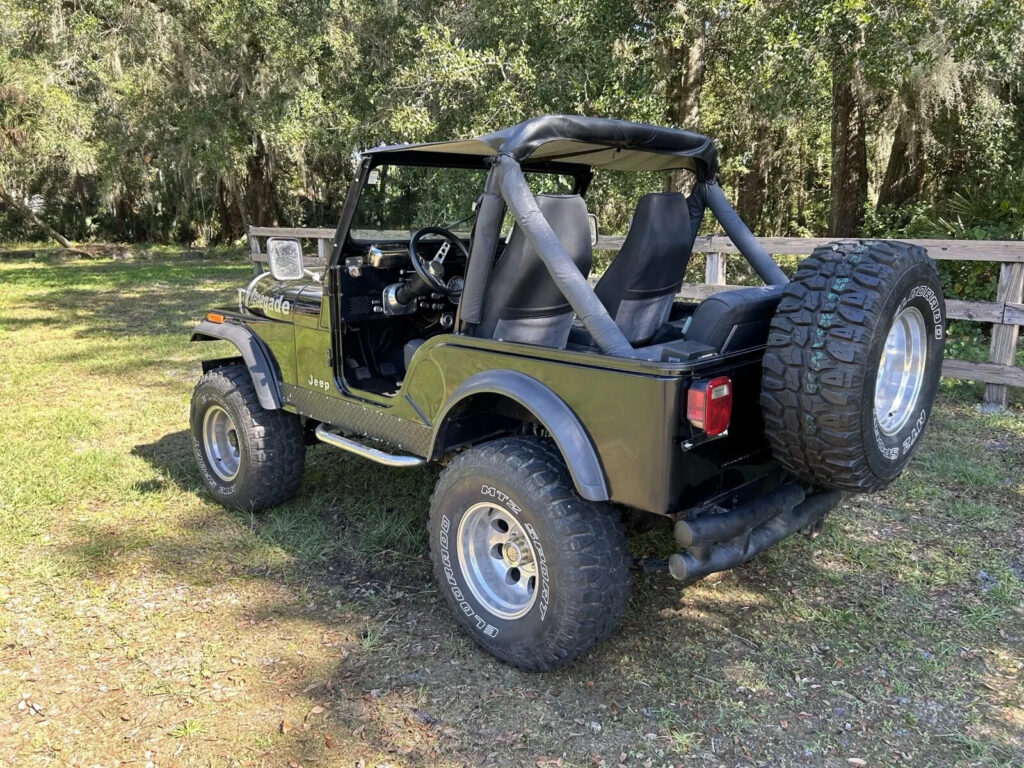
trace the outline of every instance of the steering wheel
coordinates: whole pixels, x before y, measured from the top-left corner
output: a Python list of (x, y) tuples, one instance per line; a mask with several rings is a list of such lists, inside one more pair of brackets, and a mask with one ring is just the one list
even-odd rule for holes
[[(460, 295), (462, 290), (450, 288), (444, 281), (444, 260), (454, 246), (466, 260), (470, 256), (464, 243), (453, 233), (441, 227), (425, 227), (416, 231), (410, 239), (409, 250), (412, 265), (417, 274), (431, 289), (444, 296), (453, 297)], [(419, 256), (418, 247), (421, 239), (429, 234), (441, 237), (444, 241), (433, 259), (425, 261)]]

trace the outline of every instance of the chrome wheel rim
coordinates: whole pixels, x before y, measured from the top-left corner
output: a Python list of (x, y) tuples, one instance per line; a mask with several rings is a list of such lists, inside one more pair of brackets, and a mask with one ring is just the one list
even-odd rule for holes
[(536, 552), (524, 528), (511, 512), (488, 503), (478, 503), (469, 508), (462, 518), (457, 532), (457, 549), (460, 568), (474, 597), (489, 612), (503, 619), (516, 619), (528, 613), (536, 600), (538, 581)]
[(228, 413), (219, 405), (212, 405), (205, 413), (203, 421), (203, 446), (207, 462), (216, 475), (223, 481), (231, 481), (237, 476), (240, 464), (240, 452), (237, 431)]
[(907, 423), (915, 412), (926, 369), (926, 326), (923, 314), (915, 307), (909, 306), (904, 308), (897, 314), (889, 331), (882, 353), (876, 379), (874, 406), (876, 421), (880, 430), (889, 437), (899, 432)]

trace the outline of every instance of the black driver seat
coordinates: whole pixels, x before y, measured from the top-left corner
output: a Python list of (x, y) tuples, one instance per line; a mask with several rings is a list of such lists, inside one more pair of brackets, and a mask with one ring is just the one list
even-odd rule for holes
[(595, 292), (631, 344), (641, 344), (651, 339), (662, 325), (668, 320), (674, 298), (682, 284), (691, 252), (692, 232), (689, 211), (685, 197), (679, 193), (654, 193), (643, 196), (638, 203), (628, 232), (622, 247), (596, 286)]
[[(489, 278), (483, 304), (483, 316), (473, 335), (481, 337), (560, 348), (566, 347), (574, 311), (551, 277), (543, 261), (529, 242), (523, 230), (517, 226)], [(537, 205), (569, 256), (585, 278), (589, 273), (592, 261), (590, 226), (586, 207), (581, 195), (540, 194), (535, 197)]]

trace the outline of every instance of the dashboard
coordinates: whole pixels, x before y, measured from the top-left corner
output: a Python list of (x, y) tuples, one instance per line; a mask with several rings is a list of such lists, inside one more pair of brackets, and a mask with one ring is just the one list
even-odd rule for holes
[[(449, 298), (424, 288), (411, 265), (408, 242), (379, 242), (369, 246), (365, 252), (344, 257), (340, 274), (341, 309), (343, 321), (347, 323), (361, 322), (411, 314), (454, 312), (459, 298)], [(464, 281), (465, 259), (453, 252), (444, 261), (445, 283), (451, 290), (461, 291)], [(411, 301), (401, 304), (394, 300), (395, 293), (403, 286), (415, 294)], [(424, 258), (430, 257), (442, 243), (424, 242), (419, 246)]]

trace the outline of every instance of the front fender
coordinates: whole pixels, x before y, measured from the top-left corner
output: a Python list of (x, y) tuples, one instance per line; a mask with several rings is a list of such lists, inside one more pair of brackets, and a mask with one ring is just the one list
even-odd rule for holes
[(248, 369), (261, 406), (265, 409), (272, 410), (281, 408), (282, 402), (275, 367), (271, 357), (259, 339), (248, 329), (242, 326), (225, 323), (214, 323), (204, 319), (194, 328), (190, 341), (227, 340), (237, 347)]
[(610, 497), (604, 472), (591, 439), (570, 407), (547, 386), (529, 376), (515, 371), (493, 370), (475, 374), (461, 384), (451, 395), (438, 416), (432, 440), (432, 452), (448, 415), (457, 404), (469, 397), (480, 394), (498, 394), (513, 400), (533, 414), (554, 439), (568, 467), (577, 490), (583, 498), (593, 501), (607, 501)]

